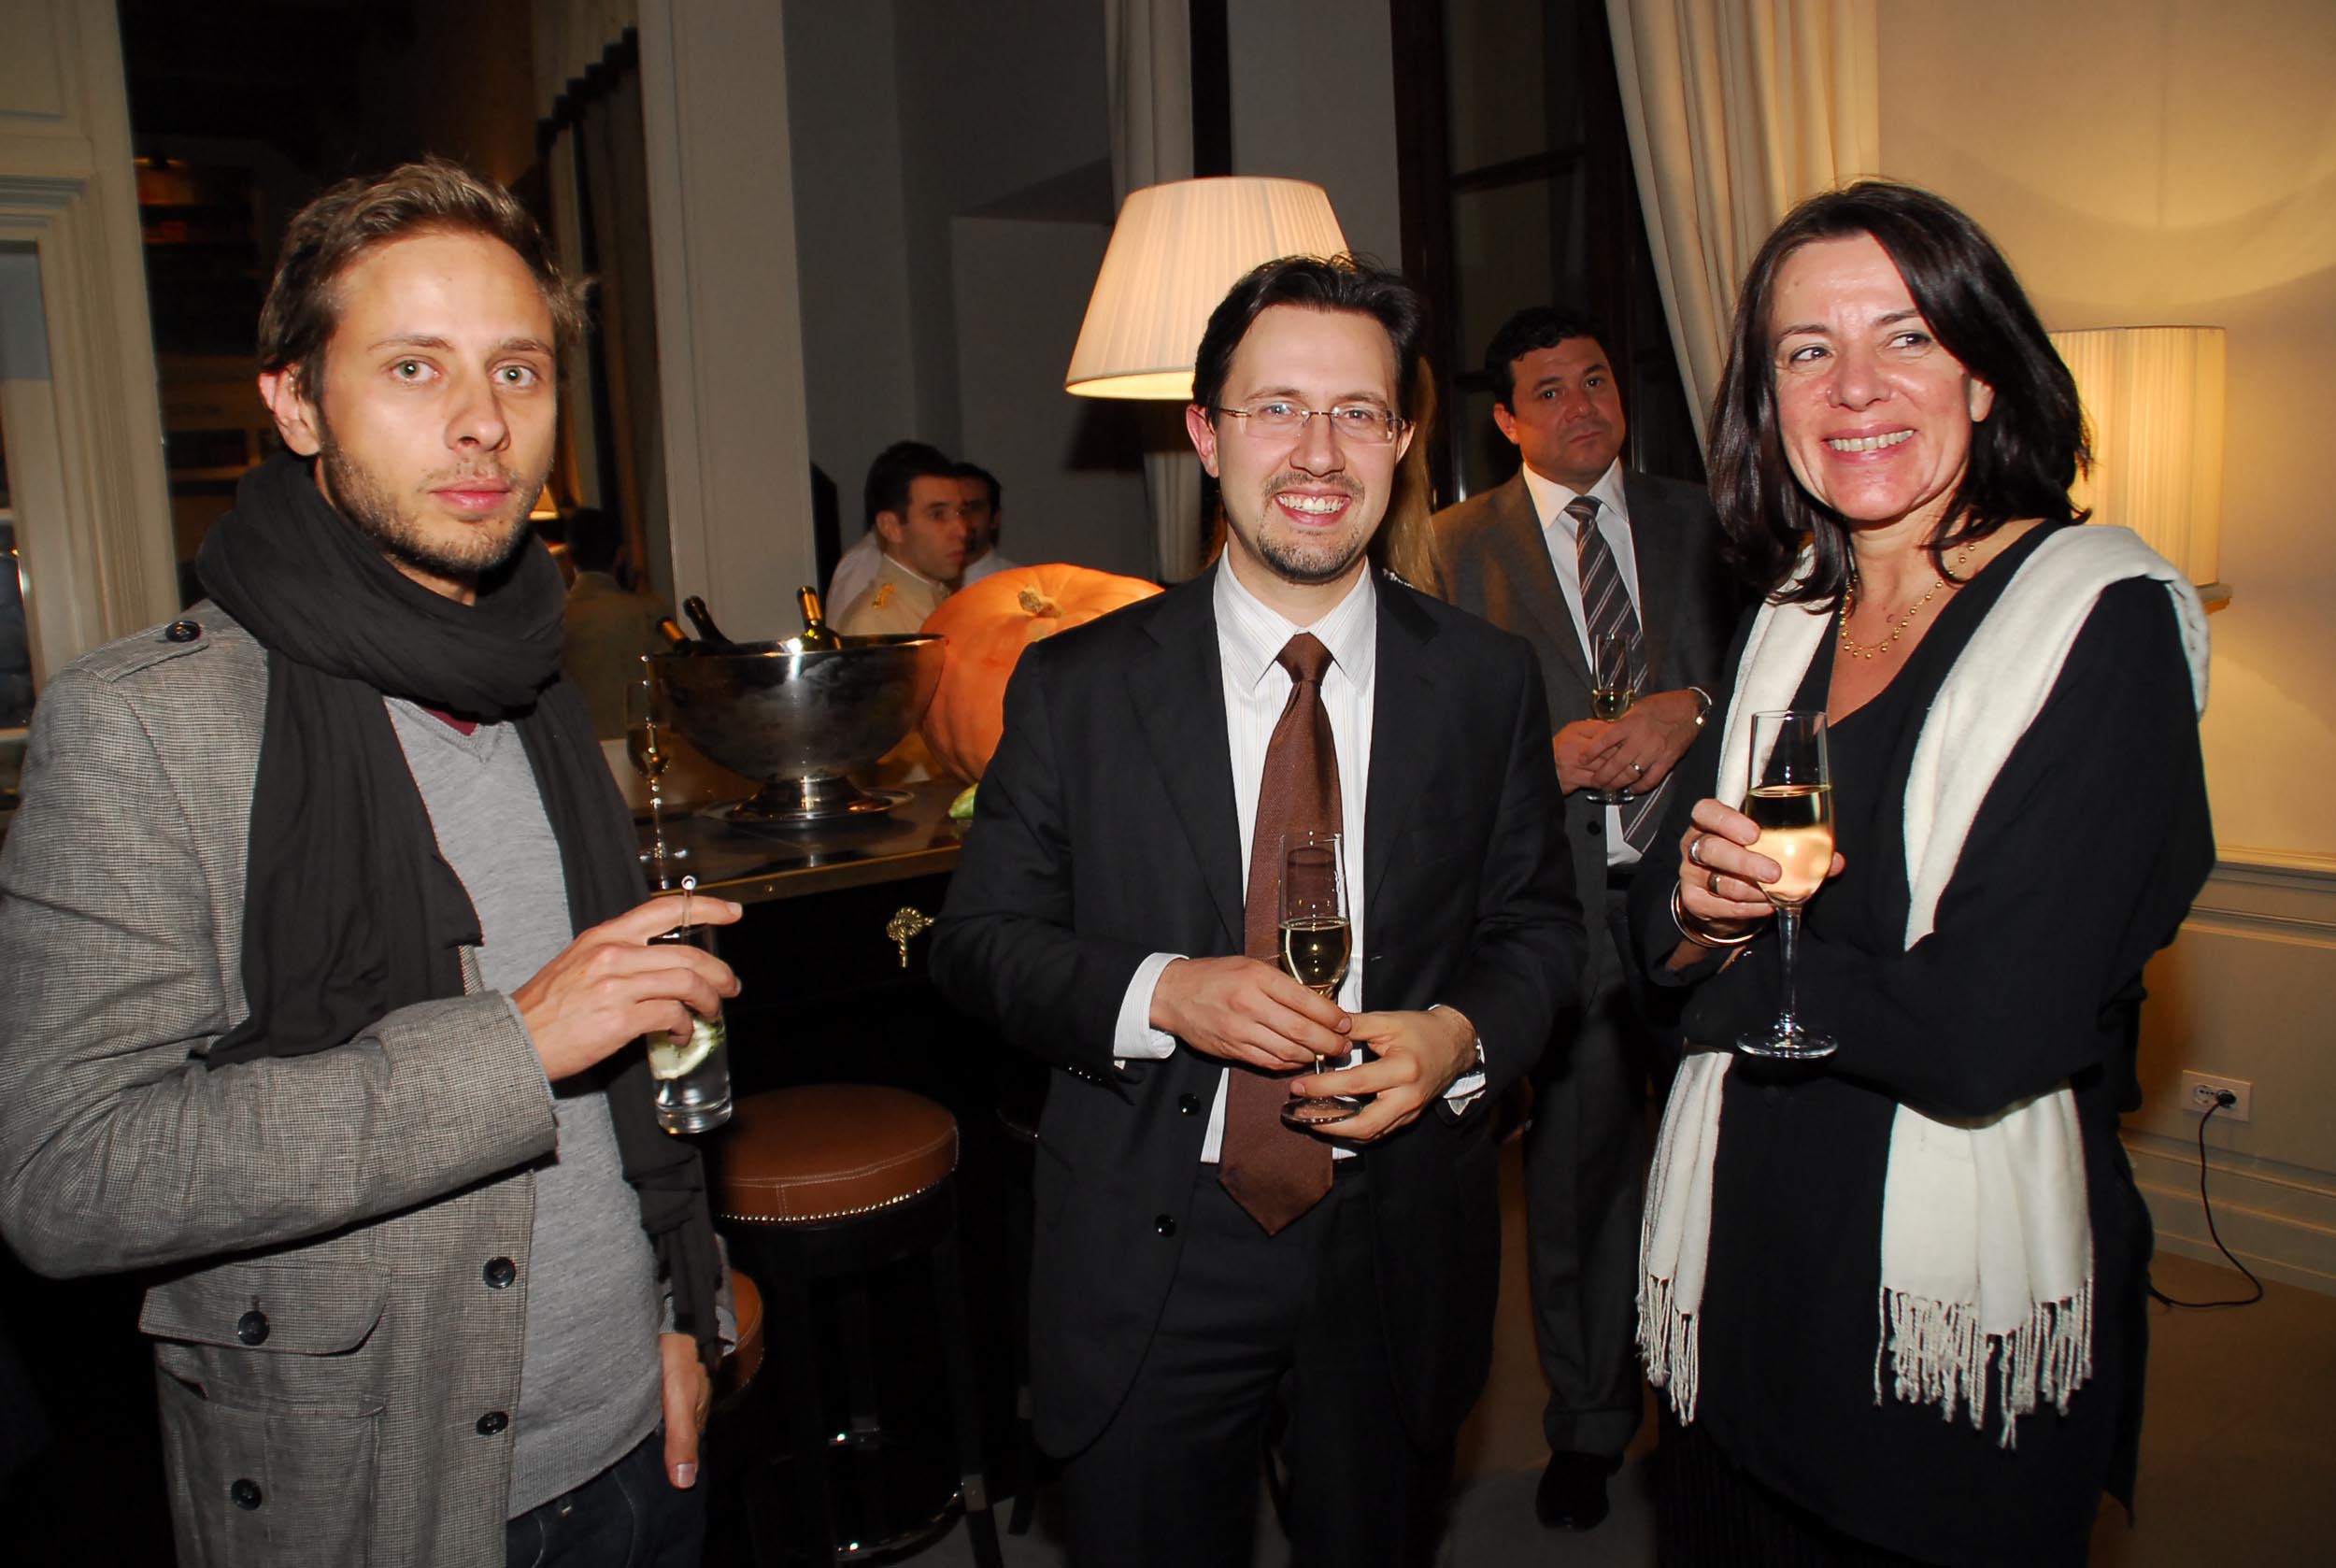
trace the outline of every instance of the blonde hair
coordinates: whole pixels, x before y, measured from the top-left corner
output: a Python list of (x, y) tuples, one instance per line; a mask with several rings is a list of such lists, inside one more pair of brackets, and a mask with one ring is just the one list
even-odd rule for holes
[(1431, 520), (1435, 509), (1430, 449), (1437, 406), (1434, 377), (1424, 354), (1417, 363), (1413, 381), (1414, 427), (1410, 445), (1396, 471), (1393, 493), (1387, 512), (1369, 549), (1373, 561), (1423, 593), (1437, 594), (1438, 579)]

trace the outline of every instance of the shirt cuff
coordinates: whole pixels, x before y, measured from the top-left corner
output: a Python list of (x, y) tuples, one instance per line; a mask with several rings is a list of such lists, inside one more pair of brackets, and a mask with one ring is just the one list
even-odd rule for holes
[[(1464, 1114), (1483, 1093), (1487, 1087), (1486, 1055), (1481, 1036), (1474, 1037), (1475, 1065), (1454, 1079), (1445, 1091), (1443, 1097), (1456, 1115)], [(1431, 1005), (1430, 1012), (1441, 1009), (1443, 1005)]]
[(1164, 1060), (1173, 1055), (1176, 1045), (1173, 1034), (1149, 1026), (1150, 1007), (1159, 979), (1168, 965), (1185, 955), (1155, 952), (1142, 961), (1131, 980), (1117, 1019), (1113, 1047), (1114, 1057), (1120, 1061)]

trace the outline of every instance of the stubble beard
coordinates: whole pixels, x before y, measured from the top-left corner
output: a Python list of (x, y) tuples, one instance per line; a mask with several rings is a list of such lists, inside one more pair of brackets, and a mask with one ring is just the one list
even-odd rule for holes
[(401, 506), (392, 490), (350, 456), (337, 441), (319, 409), (320, 456), (330, 499), (394, 564), (439, 578), (474, 579), (494, 572), (516, 557), (527, 537), (526, 520), (543, 486), (541, 475), (531, 483), (498, 463), (477, 469), (450, 470), (444, 478), (463, 476), (491, 477), (510, 486), (510, 509), (506, 516), (482, 520), (443, 540), (432, 538), (419, 517)]

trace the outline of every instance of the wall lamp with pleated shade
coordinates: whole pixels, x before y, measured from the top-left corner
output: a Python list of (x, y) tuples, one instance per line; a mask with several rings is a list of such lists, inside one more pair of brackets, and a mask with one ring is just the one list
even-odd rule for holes
[(2129, 526), (2199, 586), (2210, 607), (2229, 602), (2229, 589), (2218, 580), (2225, 415), (2226, 334), (2219, 327), (2152, 326), (2065, 331), (2049, 335), (2074, 377), (2092, 430), (2094, 468), (2072, 488), (2072, 498), (2101, 522)]
[(1067, 372), (1065, 390), (1081, 396), (1189, 402), (1196, 351), (1208, 317), (1236, 281), (1261, 263), (1289, 255), (1336, 255), (1347, 247), (1323, 188), (1308, 182), (1280, 178), (1236, 177), (1183, 180), (1142, 188), (1129, 193), (1118, 215)]

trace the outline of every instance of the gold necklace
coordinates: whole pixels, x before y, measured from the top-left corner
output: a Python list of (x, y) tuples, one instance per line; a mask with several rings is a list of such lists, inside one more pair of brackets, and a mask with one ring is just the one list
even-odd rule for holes
[[(1839, 629), (1839, 644), (1844, 652), (1862, 660), (1871, 661), (1887, 652), (1899, 640), (1923, 608), (1946, 587), (1945, 577), (1939, 577), (1930, 590), (1913, 604), (1882, 641), (1871, 645), (1855, 642), (1848, 634), (1847, 623), (1855, 611), (1857, 601), (1857, 583), (1853, 574), (1852, 581), (1844, 591)], [(1959, 583), (1972, 552), (1973, 545), (1967, 541), (1956, 557), (1955, 571)]]

